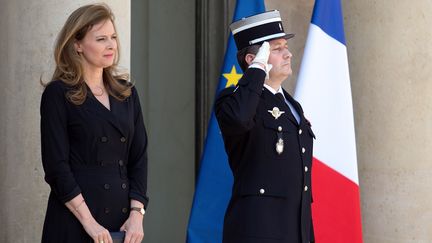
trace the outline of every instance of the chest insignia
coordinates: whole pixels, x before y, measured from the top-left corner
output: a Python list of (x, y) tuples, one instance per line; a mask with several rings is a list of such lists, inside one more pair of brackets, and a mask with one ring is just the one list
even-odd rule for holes
[(278, 107), (273, 107), (273, 109), (272, 110), (268, 110), (269, 113), (276, 119), (278, 119), (281, 115), (285, 113), (285, 111), (281, 111)]

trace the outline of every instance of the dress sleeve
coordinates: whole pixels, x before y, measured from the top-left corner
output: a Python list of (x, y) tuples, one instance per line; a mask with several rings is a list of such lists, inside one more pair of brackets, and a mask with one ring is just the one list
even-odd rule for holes
[(49, 185), (54, 193), (61, 202), (66, 203), (81, 193), (81, 191), (72, 173), (69, 163), (69, 140), (67, 126), (68, 121), (67, 116), (66, 103), (67, 101), (65, 97), (64, 90), (58, 80), (50, 84), (46, 87), (42, 95), (40, 108), (41, 122), (41, 148), (42, 162), (45, 173), (45, 180)]
[(128, 175), (130, 186), (129, 198), (142, 202), (146, 208), (149, 200), (146, 194), (147, 192), (147, 172), (148, 168), (147, 149), (147, 144), (148, 144), (146, 131), (143, 119), (139, 98), (136, 90), (133, 86), (131, 97), (134, 103), (134, 121), (135, 127), (130, 150), (129, 152), (128, 171)]

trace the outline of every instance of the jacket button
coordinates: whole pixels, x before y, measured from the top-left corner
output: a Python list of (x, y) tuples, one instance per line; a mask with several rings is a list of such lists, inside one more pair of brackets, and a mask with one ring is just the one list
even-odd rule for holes
[(120, 140), (122, 143), (126, 142), (126, 138), (125, 137), (121, 137)]
[(104, 136), (100, 138), (101, 142), (103, 142), (104, 143), (108, 141), (108, 138)]
[(305, 173), (306, 172), (308, 172), (308, 167), (306, 165), (304, 168)]
[(110, 211), (110, 209), (109, 208), (105, 208), (104, 211), (107, 215)]
[(128, 211), (128, 209), (126, 208), (122, 208), (122, 212), (125, 213), (129, 212)]
[(260, 189), (259, 192), (260, 194), (264, 194), (265, 192), (265, 190), (264, 189)]
[(279, 127), (277, 128), (280, 133), (282, 131), (282, 127), (281, 126), (277, 126)]
[(122, 183), (121, 187), (124, 189), (128, 188), (127, 187), (126, 183)]
[(302, 133), (302, 129), (298, 129), (300, 130), (298, 131), (300, 136)]
[(120, 166), (123, 166), (124, 164), (123, 160), (119, 160), (118, 163)]
[(302, 149), (302, 153), (305, 153), (306, 150), (303, 146)]
[(104, 184), (104, 188), (108, 190), (110, 187), (110, 185), (108, 184)]
[(308, 191), (308, 186), (305, 186), (304, 189), (305, 192)]

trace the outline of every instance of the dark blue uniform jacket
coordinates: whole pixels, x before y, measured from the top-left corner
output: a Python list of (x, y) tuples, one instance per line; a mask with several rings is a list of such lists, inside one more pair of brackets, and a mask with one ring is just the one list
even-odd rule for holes
[[(285, 98), (293, 105), (300, 117), (300, 125), (289, 112), (289, 107), (264, 87), (265, 72), (259, 69), (251, 68), (246, 71), (236, 87), (227, 88), (221, 92), (215, 104), (216, 115), (223, 137), (225, 146), (234, 179), (231, 199), (225, 215), (223, 234), (223, 243), (305, 243), (314, 241), (311, 213), (311, 205), (312, 201), (311, 188), (312, 154), (314, 134), (309, 123), (305, 118), (301, 106), (288, 93), (284, 91)], [(286, 112), (276, 119), (270, 112), (275, 107)], [(280, 137), (283, 141), (283, 150), (280, 154), (276, 152), (276, 144)]]

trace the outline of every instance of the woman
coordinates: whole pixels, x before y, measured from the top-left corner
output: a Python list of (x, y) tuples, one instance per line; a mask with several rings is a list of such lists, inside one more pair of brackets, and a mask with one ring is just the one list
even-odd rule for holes
[(111, 243), (112, 239), (109, 232), (126, 231), (125, 242), (141, 242), (143, 238), (143, 217), (149, 199), (146, 195), (147, 181), (147, 139), (137, 91), (127, 80), (128, 75), (119, 75), (116, 69), (119, 58), (119, 45), (113, 15), (108, 6), (101, 4), (84, 6), (74, 11), (67, 20), (58, 37), (54, 53), (56, 68), (51, 81), (46, 85), (41, 102), (41, 125), (42, 159), (46, 181), (51, 188), (41, 242), (82, 242)]

